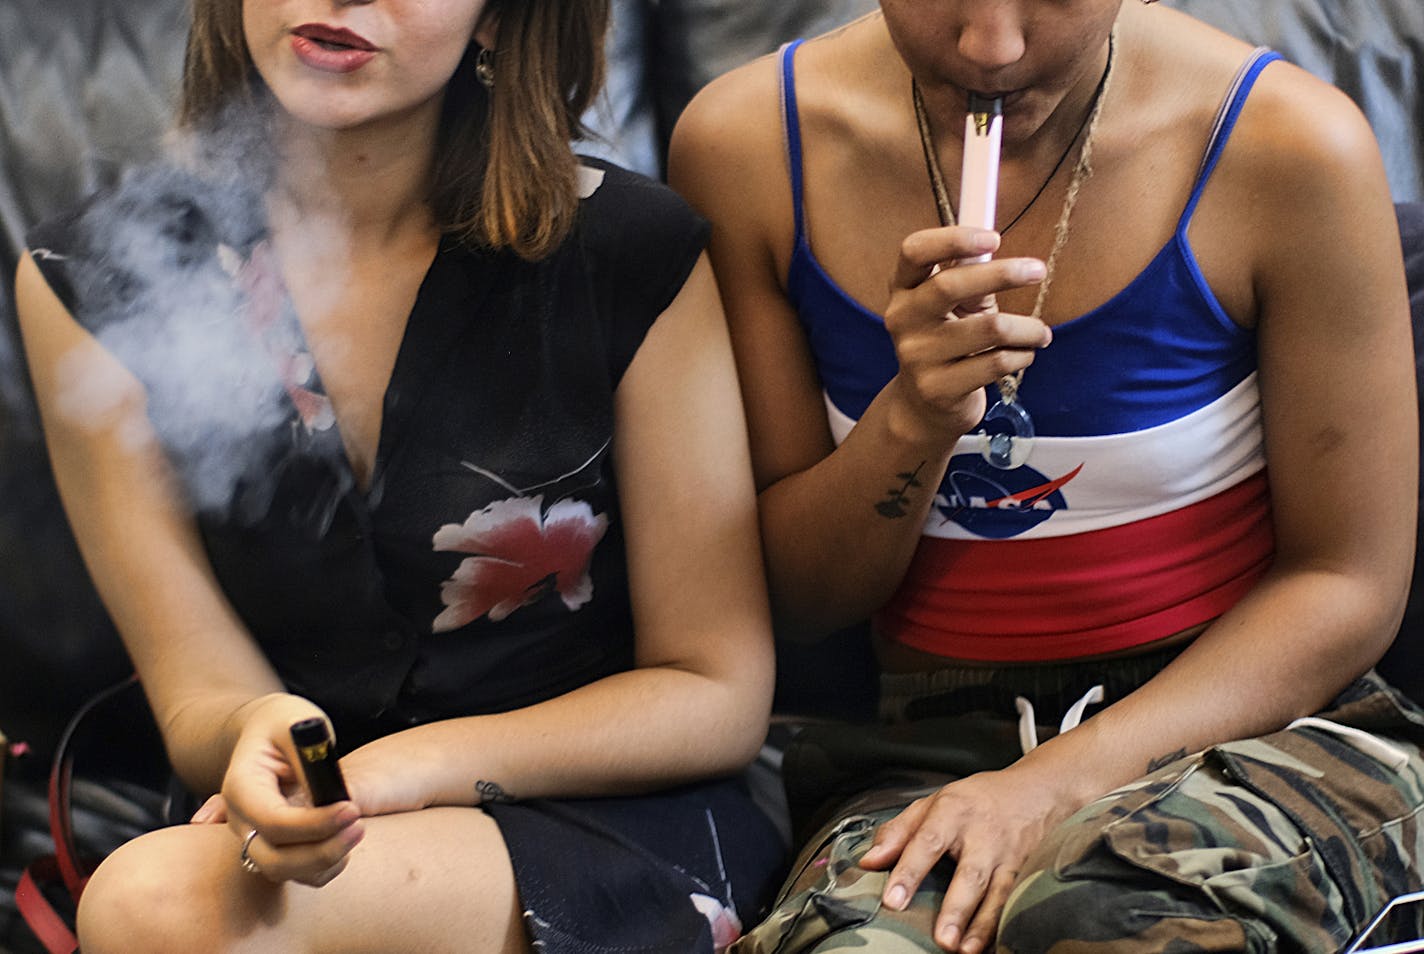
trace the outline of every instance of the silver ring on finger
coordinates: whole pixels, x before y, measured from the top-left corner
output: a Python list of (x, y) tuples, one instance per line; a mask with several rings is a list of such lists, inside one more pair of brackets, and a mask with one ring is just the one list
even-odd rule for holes
[(240, 855), (240, 865), (243, 871), (252, 874), (261, 874), (261, 868), (250, 855), (251, 844), (258, 835), (257, 829), (252, 828), (243, 839)]

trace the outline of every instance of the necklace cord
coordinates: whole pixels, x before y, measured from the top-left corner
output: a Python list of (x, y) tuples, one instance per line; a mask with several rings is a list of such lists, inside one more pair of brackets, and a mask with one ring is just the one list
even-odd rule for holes
[[(957, 213), (948, 195), (944, 179), (935, 149), (928, 118), (917, 82), (912, 79), (912, 96), (929, 178), (934, 192), (941, 225), (951, 225), (957, 221)], [(1047, 176), (1029, 200), (1011, 220), (999, 231), (1000, 235), (1007, 233), (1036, 203), (1056, 177), (1082, 135), (1092, 114), (1090, 109)], [(1098, 94), (1094, 93), (1094, 104)]]
[[(1080, 138), (1083, 143), (1054, 232), (1054, 241), (1045, 265), (1045, 275), (1039, 286), (1032, 317), (1041, 319), (1057, 261), (1068, 235), (1071, 217), (1083, 184), (1091, 174), (1091, 154), (1096, 130), (1115, 61), (1117, 31), (1115, 26), (1109, 37), (1107, 62), (1093, 95), (1088, 113), (1047, 178), (1029, 202), (999, 234), (1004, 234), (1033, 206), (1054, 178)], [(917, 83), (912, 78), (912, 97), (928, 174), (942, 225), (954, 225), (956, 219), (935, 149), (927, 115)], [(1001, 400), (1006, 404), (1014, 403), (1024, 373), (1022, 369), (999, 380)]]

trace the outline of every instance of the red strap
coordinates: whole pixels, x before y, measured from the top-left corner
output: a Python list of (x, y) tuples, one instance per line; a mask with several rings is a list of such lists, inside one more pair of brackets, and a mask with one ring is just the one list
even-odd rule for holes
[(50, 831), (55, 847), (55, 857), (56, 869), (70, 895), (77, 903), (88, 880), (88, 872), (81, 871), (81, 863), (78, 858), (72, 830), (70, 790), (72, 779), (72, 755), (66, 752), (56, 759), (50, 774), (48, 794)]
[(15, 902), (19, 913), (49, 954), (75, 954), (78, 949), (77, 937), (40, 888), (40, 882), (58, 882), (60, 873), (58, 864), (53, 856), (45, 856), (38, 859), (25, 869), (15, 889)]
[(120, 682), (103, 690), (87, 700), (71, 718), (59, 740), (50, 772), (48, 794), (50, 831), (55, 847), (55, 856), (58, 872), (71, 896), (77, 903), (93, 869), (79, 856), (72, 825), (71, 794), (75, 737), (82, 723), (100, 706), (137, 682), (137, 675), (131, 675)]
[(77, 938), (64, 916), (59, 913), (41, 890), (41, 885), (62, 883), (76, 905), (93, 870), (92, 865), (79, 857), (72, 826), (71, 791), (75, 735), (81, 723), (101, 704), (119, 693), (137, 680), (134, 675), (100, 692), (87, 701), (69, 721), (58, 743), (50, 774), (48, 791), (50, 832), (55, 846), (55, 854), (40, 857), (24, 870), (15, 892), (16, 906), (25, 921), (50, 954), (75, 954), (78, 949)]

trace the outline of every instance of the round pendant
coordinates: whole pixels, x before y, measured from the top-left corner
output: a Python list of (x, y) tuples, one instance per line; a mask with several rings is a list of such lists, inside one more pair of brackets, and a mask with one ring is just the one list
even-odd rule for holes
[(999, 400), (992, 405), (983, 417), (982, 430), (985, 436), (983, 456), (994, 467), (1006, 470), (1014, 469), (1025, 463), (1032, 449), (1034, 430), (1030, 414), (1018, 403)]

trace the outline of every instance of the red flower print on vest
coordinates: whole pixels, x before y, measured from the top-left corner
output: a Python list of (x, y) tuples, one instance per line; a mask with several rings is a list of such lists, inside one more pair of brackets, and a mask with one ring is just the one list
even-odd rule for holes
[(543, 511), (543, 496), (501, 499), (470, 515), (463, 524), (445, 524), (433, 535), (434, 550), (471, 553), (441, 586), (441, 598), (446, 609), (433, 621), (432, 632), (449, 632), (485, 615), (497, 622), (554, 590), (571, 612), (581, 608), (593, 595), (593, 585), (588, 571), (593, 551), (607, 529), (608, 519), (581, 501), (562, 499)]

